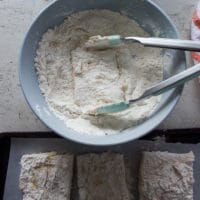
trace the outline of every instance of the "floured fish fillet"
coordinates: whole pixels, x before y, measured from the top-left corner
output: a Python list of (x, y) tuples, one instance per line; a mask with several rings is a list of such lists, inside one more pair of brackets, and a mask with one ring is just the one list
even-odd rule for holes
[(120, 74), (119, 69), (115, 66), (117, 66), (117, 56), (116, 52), (112, 50), (100, 51), (85, 51), (80, 48), (78, 48), (72, 51), (73, 80), (74, 78), (74, 100), (77, 105), (82, 107), (86, 109), (85, 111), (92, 109), (100, 105), (104, 105), (108, 103), (112, 103), (113, 99), (117, 102), (124, 100), (124, 94), (120, 87), (119, 82)]
[(140, 200), (193, 200), (193, 185), (194, 181), (193, 174), (193, 167), (194, 155), (192, 152), (184, 154), (179, 154), (164, 152), (143, 152), (143, 155), (140, 168), (139, 189)]
[(48, 153), (41, 153), (37, 154), (23, 155), (21, 159), (21, 165), (20, 184), (20, 188), (23, 193), (23, 200), (70, 200), (70, 194), (71, 186), (73, 171), (72, 173), (73, 165), (73, 156), (69, 154), (58, 154), (54, 152)]
[(77, 157), (78, 179), (79, 196), (79, 200), (130, 200), (129, 189), (128, 191), (125, 175), (125, 167), (123, 157), (123, 155), (111, 153), (105, 153), (101, 154), (90, 154), (79, 156)]

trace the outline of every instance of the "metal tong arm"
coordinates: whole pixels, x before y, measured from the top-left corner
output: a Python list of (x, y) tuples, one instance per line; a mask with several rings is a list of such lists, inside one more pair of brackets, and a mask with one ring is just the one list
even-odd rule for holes
[(142, 37), (135, 37), (129, 36), (131, 37), (124, 37), (124, 41), (131, 41), (138, 42), (144, 45), (145, 46), (158, 47), (162, 48), (177, 49), (189, 51), (196, 51), (200, 52), (200, 42), (196, 41), (188, 40), (174, 39), (162, 38), (146, 37), (148, 38)]
[(200, 75), (200, 64), (198, 64), (185, 70), (163, 81), (147, 89), (138, 99), (130, 100), (129, 99), (129, 103), (132, 103), (136, 101), (137, 100), (145, 98), (149, 96), (156, 96), (161, 94), (171, 89), (188, 81)]

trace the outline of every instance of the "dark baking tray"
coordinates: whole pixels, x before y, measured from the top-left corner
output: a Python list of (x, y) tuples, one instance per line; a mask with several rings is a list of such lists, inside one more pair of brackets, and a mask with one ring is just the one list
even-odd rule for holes
[[(1, 133), (0, 136), (0, 165), (0, 198), (1, 200), (3, 198), (3, 194), (6, 176), (7, 169), (9, 158), (10, 142), (11, 138), (61, 138), (55, 134), (51, 132), (38, 132), (32, 133), (28, 132), (30, 133)], [(161, 131), (157, 130), (152, 132), (146, 136), (140, 139), (141, 140), (146, 140), (150, 141), (155, 140), (159, 138), (164, 141), (168, 143), (177, 143), (195, 144), (200, 143), (200, 129), (185, 129), (181, 130), (163, 130)]]

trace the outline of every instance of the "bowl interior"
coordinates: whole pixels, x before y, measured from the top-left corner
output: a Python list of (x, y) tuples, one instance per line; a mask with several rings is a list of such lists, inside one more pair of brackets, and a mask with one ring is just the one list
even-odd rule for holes
[[(40, 91), (36, 75), (34, 64), (34, 59), (37, 46), (41, 37), (46, 30), (60, 24), (66, 16), (74, 12), (91, 9), (107, 9), (122, 13), (136, 20), (140, 25), (144, 29), (152, 36), (174, 38), (178, 38), (179, 36), (175, 27), (169, 19), (156, 5), (149, 1), (133, 0), (100, 0), (102, 1), (94, 0), (84, 0), (84, 4), (82, 0), (75, 0), (71, 1), (59, 0), (52, 4), (41, 12), (32, 24), (25, 37), (21, 52), (19, 73), (20, 75), (20, 81), (24, 94), (29, 105), (39, 118), (49, 127), (61, 136), (80, 143), (94, 145), (111, 145), (118, 144), (135, 139), (144, 135), (160, 124), (173, 109), (181, 94), (182, 90), (182, 86), (176, 88), (162, 95), (161, 101), (154, 113), (142, 123), (134, 127), (125, 130), (119, 134), (107, 136), (98, 136), (98, 137), (81, 134), (67, 128), (63, 121), (59, 120), (49, 109)], [(164, 79), (180, 71), (184, 70), (186, 66), (185, 61), (185, 56), (184, 52), (172, 50), (163, 50)]]

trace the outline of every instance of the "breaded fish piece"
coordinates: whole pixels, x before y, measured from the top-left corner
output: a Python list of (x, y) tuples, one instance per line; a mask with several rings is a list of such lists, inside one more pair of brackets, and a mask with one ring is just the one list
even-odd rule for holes
[(142, 160), (141, 162), (140, 169), (139, 186), (139, 190), (140, 200), (193, 200), (193, 185), (194, 181), (193, 174), (193, 167), (194, 155), (192, 152), (184, 154), (180, 154), (164, 152), (143, 152)]
[(58, 154), (54, 152), (48, 152), (50, 153), (45, 153), (31, 154), (23, 155), (21, 159), (21, 166), (20, 183), (19, 183), (21, 191), (23, 192), (23, 200), (70, 200), (70, 195), (72, 178), (73, 174), (73, 156), (69, 154)]
[(102, 154), (92, 154), (82, 155), (77, 157), (78, 181), (79, 196), (79, 200), (129, 200), (130, 196), (126, 181), (125, 174), (125, 167), (124, 162), (123, 155), (112, 153), (104, 153)]

